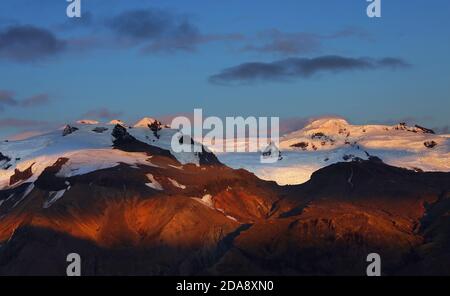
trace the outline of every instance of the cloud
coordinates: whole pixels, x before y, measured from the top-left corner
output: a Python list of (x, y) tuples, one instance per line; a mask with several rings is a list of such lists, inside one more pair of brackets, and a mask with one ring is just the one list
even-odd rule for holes
[(25, 99), (21, 101), (20, 102), (20, 106), (24, 107), (28, 107), (39, 106), (46, 104), (50, 102), (50, 99), (48, 94), (42, 93), (44, 94), (40, 94), (34, 95)]
[(298, 54), (303, 54), (317, 51), (321, 46), (321, 42), (319, 36), (309, 33), (302, 32), (294, 33), (284, 33), (276, 29), (262, 32), (257, 35), (259, 39), (263, 40), (263, 44), (248, 44), (242, 48), (242, 51), (252, 51), (264, 53)]
[(97, 108), (99, 109), (94, 109), (87, 112), (82, 115), (82, 117), (88, 118), (105, 119), (116, 119), (122, 115), (123, 115), (123, 112), (113, 112), (109, 110), (106, 108)]
[(15, 97), (15, 93), (11, 91), (5, 90), (0, 90), (0, 111), (3, 111), (5, 107), (22, 107), (26, 108), (29, 107), (40, 106), (46, 104), (50, 101), (49, 95), (44, 93), (31, 96), (22, 100), (17, 100)]
[(126, 11), (112, 18), (106, 22), (107, 26), (113, 31), (118, 38), (119, 43), (126, 46), (142, 46), (142, 53), (188, 51), (195, 51), (198, 45), (211, 42), (240, 40), (244, 37), (239, 34), (214, 34), (212, 35), (204, 34), (185, 16), (177, 15), (164, 10), (156, 9), (140, 9), (138, 10)]
[(112, 18), (108, 23), (111, 29), (121, 36), (138, 40), (148, 40), (163, 36), (165, 34), (172, 29), (175, 24), (173, 24), (174, 20), (172, 15), (164, 11), (152, 9), (141, 10), (126, 11)]
[(285, 55), (300, 54), (304, 54), (321, 51), (323, 40), (354, 37), (361, 39), (371, 39), (368, 33), (362, 30), (354, 28), (346, 28), (346, 29), (330, 34), (326, 35), (304, 32), (283, 32), (277, 29), (272, 29), (263, 31), (257, 34), (253, 44), (248, 44), (243, 47), (241, 51), (251, 51), (263, 53), (275, 53)]
[(400, 59), (391, 57), (379, 59), (367, 58), (351, 58), (339, 56), (321, 56), (314, 58), (288, 58), (268, 63), (262, 62), (257, 62), (245, 63), (229, 68), (223, 70), (219, 73), (209, 77), (209, 81), (214, 84), (218, 84), (249, 83), (257, 81), (288, 81), (297, 78), (309, 78), (318, 73), (325, 72), (335, 73), (356, 70), (373, 70), (385, 68), (395, 69), (396, 68), (404, 68), (409, 66), (406, 62)]
[(18, 102), (14, 99), (15, 95), (13, 92), (5, 90), (0, 90), (0, 111), (4, 110), (4, 107), (7, 106), (14, 106), (18, 104)]
[(0, 58), (9, 59), (19, 62), (31, 62), (48, 58), (49, 57), (54, 56), (64, 51), (66, 45), (65, 41), (58, 39), (51, 31), (33, 26), (29, 25), (15, 25), (0, 31)]

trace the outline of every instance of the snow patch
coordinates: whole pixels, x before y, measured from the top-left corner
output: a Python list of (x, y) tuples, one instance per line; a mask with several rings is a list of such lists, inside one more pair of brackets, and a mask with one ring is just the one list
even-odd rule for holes
[(161, 184), (157, 181), (156, 180), (152, 174), (146, 174), (147, 179), (151, 182), (147, 183), (145, 183), (145, 185), (153, 189), (161, 191), (163, 188)]
[(227, 218), (236, 222), (239, 222), (236, 218), (228, 215), (226, 215), (226, 219)]
[(183, 170), (183, 166), (179, 166), (171, 165), (169, 164), (168, 166), (179, 170)]
[(77, 124), (92, 125), (99, 124), (99, 122), (95, 120), (85, 119), (80, 120), (76, 121)]
[(176, 187), (182, 189), (186, 189), (186, 186), (179, 183), (176, 180), (169, 178), (168, 179), (174, 187)]

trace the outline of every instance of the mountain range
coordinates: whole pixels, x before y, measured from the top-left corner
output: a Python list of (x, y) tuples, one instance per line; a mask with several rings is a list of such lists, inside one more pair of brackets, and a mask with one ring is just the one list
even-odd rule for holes
[(450, 172), (449, 137), (420, 126), (409, 126), (403, 123), (393, 126), (370, 125), (354, 126), (341, 119), (327, 118), (314, 121), (301, 130), (285, 136), (280, 142), (281, 160), (275, 164), (260, 164), (258, 153), (213, 153), (205, 146), (200, 153), (174, 153), (169, 142), (176, 131), (151, 118), (145, 118), (132, 127), (117, 119), (105, 125), (88, 119), (67, 125), (58, 130), (18, 141), (5, 141), (0, 144), (0, 275), (65, 275), (67, 254), (75, 252), (82, 257), (82, 275), (365, 275), (367, 254), (376, 252), (381, 255), (383, 275), (450, 275)]

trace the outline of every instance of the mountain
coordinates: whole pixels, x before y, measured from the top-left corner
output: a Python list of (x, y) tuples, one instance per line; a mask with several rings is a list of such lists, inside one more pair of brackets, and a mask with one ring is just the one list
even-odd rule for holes
[(117, 119), (113, 119), (115, 120), (111, 120), (108, 124), (112, 125), (116, 125), (118, 124), (124, 126), (126, 125), (124, 121)]
[(95, 120), (87, 119), (81, 119), (83, 120), (79, 120), (75, 123), (79, 124), (83, 124), (94, 125), (99, 124), (99, 122)]
[(202, 153), (175, 153), (170, 150), (170, 140), (175, 131), (161, 126), (157, 137), (150, 127), (127, 128), (123, 126), (71, 124), (59, 130), (20, 141), (3, 142), (0, 147), (0, 275), (64, 275), (67, 266), (66, 255), (73, 252), (81, 254), (83, 275), (246, 275), (365, 274), (367, 253), (378, 252), (382, 258), (383, 273), (387, 275), (420, 274), (450, 275), (450, 173), (413, 171), (388, 165), (375, 156), (365, 160), (357, 157), (319, 169), (302, 185), (280, 186), (274, 182), (262, 180), (246, 170), (229, 168), (204, 148)]
[(431, 130), (418, 125), (409, 126), (405, 123), (400, 123), (392, 126), (384, 125), (352, 125), (343, 119), (330, 117), (315, 120), (300, 130), (288, 134), (280, 139), (280, 147), (282, 159), (276, 163), (270, 164), (261, 164), (259, 160), (260, 154), (242, 153), (237, 156), (232, 153), (218, 154), (219, 159), (224, 163), (234, 168), (243, 168), (253, 172), (259, 177), (266, 180), (273, 180), (281, 185), (292, 184), (300, 184), (309, 180), (313, 172), (330, 164), (357, 159), (368, 159), (372, 157), (376, 157), (391, 165), (419, 171), (450, 171), (450, 139), (448, 135), (438, 135)]
[(135, 123), (134, 127), (139, 128), (145, 128), (149, 126), (150, 125), (151, 125), (158, 121), (157, 120), (153, 118), (147, 117), (142, 118), (142, 119)]

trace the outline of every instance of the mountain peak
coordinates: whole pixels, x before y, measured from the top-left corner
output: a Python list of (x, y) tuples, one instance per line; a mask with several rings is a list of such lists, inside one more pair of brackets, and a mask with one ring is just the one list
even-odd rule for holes
[(345, 119), (338, 117), (324, 117), (326, 118), (322, 118), (314, 120), (303, 129), (322, 129), (326, 130), (331, 129), (331, 130), (335, 129), (339, 129), (343, 127), (346, 127), (350, 125)]
[(95, 120), (87, 119), (83, 119), (76, 121), (77, 124), (81, 124), (92, 125), (99, 124), (99, 122)]
[(112, 125), (118, 125), (125, 126), (125, 122), (121, 120), (117, 119), (113, 119), (115, 120), (112, 120), (107, 124)]
[(143, 118), (137, 122), (136, 123), (134, 126), (136, 128), (140, 127), (144, 127), (147, 128), (149, 124), (150, 125), (157, 121), (156, 119), (149, 117), (145, 117)]

